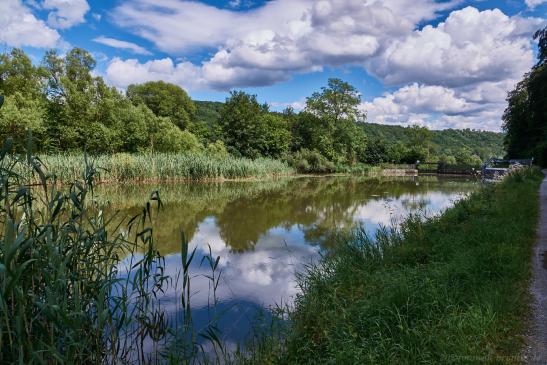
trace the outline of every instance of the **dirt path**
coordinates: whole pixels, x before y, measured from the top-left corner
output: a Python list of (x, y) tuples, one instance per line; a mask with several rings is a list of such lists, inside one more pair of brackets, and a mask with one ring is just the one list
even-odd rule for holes
[(532, 260), (533, 270), (533, 281), (530, 289), (534, 297), (535, 301), (533, 308), (533, 313), (532, 326), (526, 339), (527, 343), (526, 360), (527, 364), (547, 364), (547, 170), (542, 170), (546, 176), (541, 184), (540, 193), (540, 215), (538, 227), (538, 241), (535, 247)]

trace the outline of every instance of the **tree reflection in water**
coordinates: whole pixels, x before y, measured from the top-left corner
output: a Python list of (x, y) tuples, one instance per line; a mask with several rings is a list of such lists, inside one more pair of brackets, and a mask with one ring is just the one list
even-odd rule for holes
[[(227, 342), (242, 340), (258, 308), (272, 306), (281, 301), (290, 303), (296, 292), (295, 272), (302, 269), (304, 264), (318, 258), (320, 250), (327, 250), (333, 244), (332, 235), (339, 230), (349, 230), (360, 224), (372, 236), (380, 225), (389, 225), (416, 211), (431, 215), (444, 210), (464, 194), (473, 190), (477, 183), (471, 180), (433, 177), (374, 179), (362, 177), (308, 177), (250, 182), (198, 183), (155, 186), (103, 186), (97, 195), (110, 202), (111, 209), (120, 210), (121, 215), (129, 217), (137, 213), (141, 204), (153, 190), (159, 190), (164, 204), (156, 219), (155, 230), (159, 251), (166, 256), (167, 274), (176, 275), (180, 265), (180, 230), (184, 231), (192, 247), (197, 248), (192, 286), (194, 293), (192, 300), (196, 309), (207, 307), (208, 280), (199, 274), (207, 274), (207, 269), (198, 265), (210, 245), (213, 255), (221, 257), (222, 279), (217, 294), (228, 315), (221, 324)], [(178, 295), (173, 289), (167, 289), (163, 301), (168, 306)], [(207, 320), (204, 310), (197, 318), (198, 322)], [(176, 318), (178, 309), (173, 305), (171, 315)]]

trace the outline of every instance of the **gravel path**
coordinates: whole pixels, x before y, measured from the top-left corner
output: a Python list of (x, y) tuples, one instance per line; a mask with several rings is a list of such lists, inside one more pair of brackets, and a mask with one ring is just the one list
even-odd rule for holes
[(528, 345), (525, 357), (527, 364), (547, 364), (547, 170), (542, 170), (546, 176), (541, 184), (540, 193), (540, 218), (538, 226), (538, 240), (534, 250), (532, 261), (533, 269), (533, 279), (530, 290), (535, 300), (533, 308), (533, 314), (532, 325), (526, 339)]

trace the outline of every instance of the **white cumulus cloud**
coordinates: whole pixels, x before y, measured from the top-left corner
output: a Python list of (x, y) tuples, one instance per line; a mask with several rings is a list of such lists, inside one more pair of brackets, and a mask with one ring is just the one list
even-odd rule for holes
[[(111, 20), (121, 27), (151, 42), (159, 49), (174, 57), (198, 50), (209, 50), (211, 55), (199, 64), (180, 62), (167, 58), (142, 63), (136, 60), (113, 59), (107, 69), (107, 77), (120, 88), (135, 81), (163, 79), (190, 88), (226, 90), (234, 87), (265, 86), (290, 79), (294, 74), (321, 70), (325, 67), (360, 66), (386, 84), (397, 86), (398, 90), (363, 104), (369, 111), (369, 120), (388, 123), (419, 123), (439, 128), (472, 125), (484, 129), (499, 129), (506, 94), (532, 65), (534, 58), (531, 36), (535, 30), (546, 24), (546, 19), (507, 15), (497, 9), (480, 11), (472, 7), (453, 10), (461, 1), (440, 2), (432, 0), (272, 0), (257, 8), (241, 11), (217, 8), (200, 2), (179, 0), (127, 0), (113, 10)], [(447, 12), (448, 16), (436, 25), (421, 26)]]
[(544, 21), (540, 19), (525, 19), (518, 17), (509, 17), (497, 9), (481, 11), (471, 7), (451, 12), (446, 20), (435, 27), (430, 25), (414, 32), (403, 39), (396, 40), (379, 56), (366, 62), (367, 69), (389, 84), (402, 84), (415, 81), (425, 83), (456, 86), (485, 81), (497, 81), (508, 78), (520, 78), (533, 64), (533, 54), (530, 39), (533, 30), (540, 26)]
[(52, 29), (44, 22), (38, 19), (32, 14), (31, 10), (27, 7), (19, 0), (2, 0), (0, 3), (0, 41), (10, 46), (15, 47), (29, 46), (34, 47), (55, 47), (60, 38), (59, 34), (56, 30)]
[(215, 50), (213, 56), (202, 65), (205, 78), (215, 88), (267, 85), (288, 79), (294, 72), (307, 72), (320, 69), (325, 66), (336, 66), (352, 63), (360, 63), (382, 51), (387, 39), (402, 36), (412, 31), (419, 22), (437, 17), (438, 12), (453, 7), (455, 2), (438, 3), (433, 0), (424, 0), (418, 4), (410, 0), (367, 1), (355, 0), (273, 0), (258, 8), (246, 11), (236, 11), (221, 9), (198, 2), (170, 0), (130, 0), (116, 7), (111, 18), (115, 23), (154, 43), (158, 49), (173, 54), (179, 54), (192, 49), (205, 48)]
[(466, 128), (499, 131), (501, 126), (500, 119), (505, 107), (506, 90), (514, 85), (514, 81), (493, 83), (487, 82), (461, 88), (449, 88), (437, 85), (427, 85), (414, 83), (403, 87), (391, 93), (386, 93), (382, 96), (361, 104), (361, 109), (367, 112), (367, 121), (376, 123), (400, 125), (407, 126), (413, 124), (423, 125), (435, 129), (458, 128)]
[(50, 11), (48, 15), (48, 23), (53, 27), (61, 29), (66, 29), (81, 23), (85, 22), (84, 16), (90, 9), (90, 7), (86, 0), (45, 0), (41, 5), (43, 9)]
[(201, 87), (201, 82), (200, 78), (201, 72), (200, 68), (188, 62), (183, 62), (176, 64), (169, 58), (159, 59), (141, 63), (136, 59), (123, 60), (115, 56), (108, 65), (105, 75), (108, 81), (118, 87), (124, 88), (130, 84), (161, 80), (180, 85), (186, 88), (197, 89)]

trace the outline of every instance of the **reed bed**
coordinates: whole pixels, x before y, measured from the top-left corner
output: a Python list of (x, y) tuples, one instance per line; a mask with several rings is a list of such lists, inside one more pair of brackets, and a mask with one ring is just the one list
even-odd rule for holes
[[(289, 165), (282, 161), (264, 158), (252, 159), (230, 157), (223, 159), (216, 158), (201, 154), (175, 154), (171, 153), (133, 154), (121, 153), (117, 154), (96, 156), (91, 159), (96, 166), (100, 166), (97, 178), (102, 182), (112, 182), (190, 180), (214, 180), (260, 178), (293, 174), (294, 170)], [(41, 160), (50, 170), (55, 172), (58, 182), (70, 182), (83, 177), (84, 159), (83, 154), (60, 154), (39, 156)]]
[[(180, 244), (182, 269), (175, 277), (165, 276), (165, 261), (156, 248), (153, 228), (157, 210), (161, 208), (162, 202), (157, 192), (153, 192), (141, 212), (122, 225), (122, 219), (104, 212), (99, 205), (93, 207), (95, 178), (99, 170), (87, 159), (82, 159), (80, 168), (70, 167), (82, 174), (78, 180), (60, 187), (55, 180), (55, 171), (45, 169), (42, 160), (30, 154), (21, 156), (10, 155), (11, 143), (8, 139), (0, 153), (0, 364), (174, 364), (207, 363), (209, 358), (197, 338), (206, 338), (219, 357), (226, 354), (219, 340), (214, 319), (198, 333), (192, 324), (192, 314), (189, 267), (195, 252), (188, 250), (188, 242), (182, 233)], [(174, 323), (158, 299), (168, 285), (174, 285), (179, 295), (177, 301), (182, 321)], [(216, 271), (220, 258), (206, 257), (211, 269), (211, 281), (217, 287), (220, 273)], [(216, 304), (213, 290), (212, 304)], [(30, 186), (32, 182), (38, 182), (37, 186)]]

